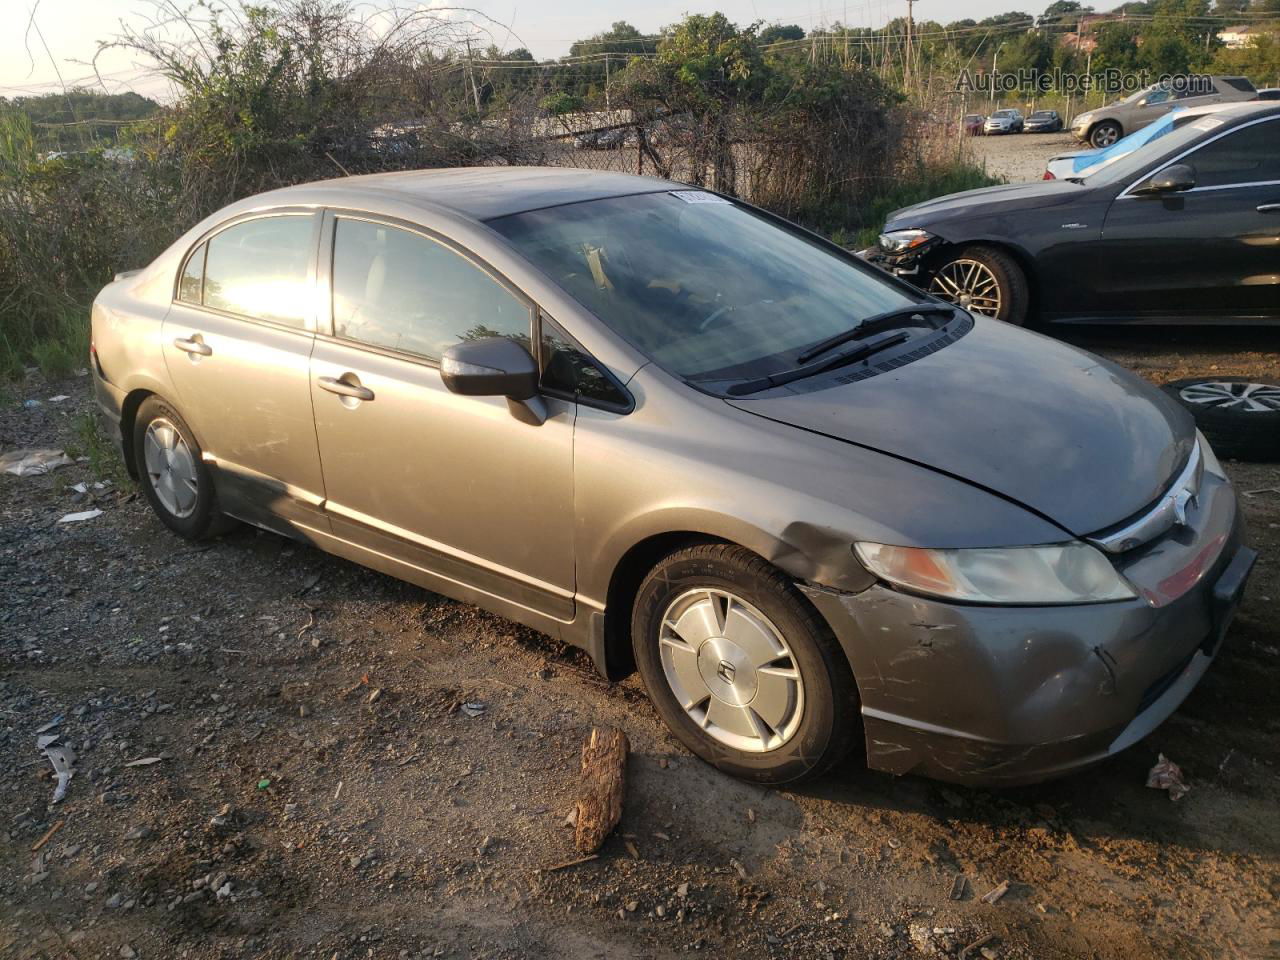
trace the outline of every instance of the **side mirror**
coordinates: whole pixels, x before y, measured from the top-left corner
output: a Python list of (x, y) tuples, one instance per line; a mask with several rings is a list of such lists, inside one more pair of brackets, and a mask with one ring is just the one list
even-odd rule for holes
[(1184, 192), (1194, 188), (1196, 181), (1194, 170), (1190, 166), (1183, 164), (1175, 164), (1160, 171), (1134, 192), (1140, 194), (1147, 195)]
[(505, 396), (513, 415), (525, 422), (540, 424), (546, 420), (546, 407), (538, 393), (539, 374), (537, 364), (526, 349), (514, 341), (504, 337), (487, 337), (455, 344), (444, 352), (439, 367), (443, 383), (450, 392), (465, 396)]

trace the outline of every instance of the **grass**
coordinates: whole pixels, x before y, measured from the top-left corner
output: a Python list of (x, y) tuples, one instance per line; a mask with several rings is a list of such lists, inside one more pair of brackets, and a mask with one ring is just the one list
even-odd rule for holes
[[(897, 181), (888, 188), (872, 197), (867, 206), (863, 227), (850, 233), (840, 231), (832, 237), (839, 243), (861, 249), (875, 244), (889, 214), (898, 209), (949, 194), (1000, 184), (1006, 181), (989, 174), (984, 167), (965, 161), (958, 161), (953, 164), (940, 167), (919, 167), (912, 176)], [(852, 245), (846, 242), (851, 235)]]
[(73, 421), (74, 441), (68, 448), (68, 455), (74, 458), (87, 457), (90, 471), (96, 481), (110, 481), (117, 490), (131, 490), (134, 484), (114, 444), (104, 435), (98, 418), (90, 411), (76, 415)]
[(66, 377), (87, 364), (89, 336), (88, 308), (63, 310), (35, 329), (36, 325), (29, 323), (24, 326), (0, 313), (0, 381), (20, 379), (28, 366), (36, 366), (45, 378), (51, 380)]

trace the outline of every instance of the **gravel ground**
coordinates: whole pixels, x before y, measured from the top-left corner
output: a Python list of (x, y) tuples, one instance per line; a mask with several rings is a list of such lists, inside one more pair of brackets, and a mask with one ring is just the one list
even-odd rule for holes
[(1016, 182), (1042, 179), (1047, 161), (1052, 155), (1086, 149), (1087, 145), (1079, 143), (1070, 133), (1050, 134), (1020, 134), (974, 137), (969, 139), (975, 158), (986, 166), (989, 173)]
[[(1280, 468), (1229, 463), (1263, 559), (1219, 661), (1180, 711), (1146, 741), (1092, 772), (1038, 787), (989, 793), (870, 773), (851, 764), (804, 790), (767, 790), (730, 780), (686, 754), (661, 726), (635, 679), (612, 686), (594, 677), (584, 656), (501, 619), (250, 528), (199, 546), (172, 537), (127, 488), (74, 493), (69, 485), (96, 479), (86, 461), (41, 478), (0, 477), (0, 792), (0, 957), (246, 958), (251, 957), (654, 958), (702, 954), (728, 958), (1201, 958), (1277, 956), (1278, 769), (1277, 722)], [(1203, 369), (1277, 377), (1277, 337), (1261, 333), (1087, 333), (1072, 336), (1159, 381)], [(594, 862), (548, 871), (574, 857), (568, 813), (581, 743), (593, 723), (622, 725), (634, 745), (624, 822)], [(0, 409), (0, 445), (77, 446), (77, 418), (91, 406), (85, 380), (23, 384), (18, 398), (71, 397), (28, 410), (10, 398)], [(64, 801), (53, 807), (49, 764), (36, 751), (37, 730), (58, 718), (55, 730), (80, 755)], [(1183, 767), (1192, 791), (1178, 803), (1143, 782), (1160, 751)], [(84, 523), (57, 525), (56, 519), (93, 501), (105, 513)], [(1007, 880), (1009, 893), (992, 905), (979, 898)], [(961, 900), (948, 899), (957, 877), (965, 877)]]

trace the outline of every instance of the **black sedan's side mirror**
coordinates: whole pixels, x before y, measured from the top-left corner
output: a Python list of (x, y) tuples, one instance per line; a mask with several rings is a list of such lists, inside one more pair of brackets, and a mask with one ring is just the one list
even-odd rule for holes
[(445, 350), (440, 362), (440, 372), (444, 385), (450, 392), (465, 396), (505, 396), (514, 415), (521, 421), (540, 424), (546, 420), (546, 407), (538, 393), (539, 373), (536, 362), (527, 350), (513, 340), (503, 337), (487, 337), (457, 344)]
[(1164, 169), (1156, 174), (1134, 192), (1139, 194), (1150, 195), (1183, 192), (1193, 189), (1196, 183), (1195, 171), (1189, 166), (1184, 164), (1175, 164)]

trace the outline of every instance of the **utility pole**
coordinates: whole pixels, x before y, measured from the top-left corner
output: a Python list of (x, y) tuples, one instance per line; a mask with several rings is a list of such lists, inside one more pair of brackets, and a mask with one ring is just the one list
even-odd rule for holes
[(907, 6), (906, 43), (904, 70), (904, 86), (910, 87), (910, 82), (912, 62), (913, 30), (913, 4), (918, 0), (906, 0)]

